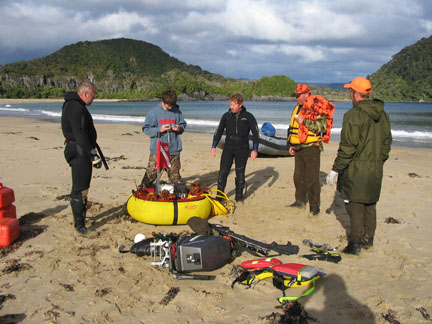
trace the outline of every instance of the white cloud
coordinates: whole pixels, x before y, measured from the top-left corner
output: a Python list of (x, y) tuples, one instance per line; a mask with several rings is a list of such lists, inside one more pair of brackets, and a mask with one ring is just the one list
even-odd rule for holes
[(421, 18), (420, 23), (428, 32), (428, 33), (432, 33), (432, 20), (426, 20), (422, 19)]
[(108, 14), (95, 20), (90, 20), (82, 23), (84, 24), (80, 27), (81, 31), (88, 30), (93, 30), (100, 34), (111, 35), (115, 37), (120, 37), (132, 31), (132, 29), (139, 27), (146, 31), (146, 33), (153, 34), (157, 33), (159, 30), (152, 24), (148, 18), (139, 16), (137, 13), (130, 13), (122, 11), (116, 13)]
[(206, 9), (207, 10), (217, 10), (224, 6), (226, 1), (222, 0), (204, 0), (206, 1), (200, 0), (184, 0), (182, 1), (175, 1), (176, 3), (180, 3), (182, 6), (192, 10)]
[(299, 61), (305, 64), (317, 62), (321, 62), (327, 60), (324, 51), (319, 47), (296, 46), (290, 45), (284, 45), (280, 47), (280, 51), (286, 55), (294, 58), (294, 61), (299, 62)]
[(55, 8), (42, 6), (36, 7), (29, 7), (20, 3), (13, 3), (9, 6), (3, 7), (0, 19), (1, 19), (0, 31), (0, 42), (4, 47), (17, 48), (17, 47), (30, 46), (42, 47), (41, 38), (48, 42), (52, 37), (57, 34), (56, 26), (61, 24), (64, 18), (63, 13)]
[(238, 1), (229, 1), (226, 12), (224, 14), (220, 23), (224, 26), (228, 32), (234, 35), (254, 39), (272, 41), (278, 41), (284, 39), (290, 38), (295, 29), (290, 24), (286, 23), (273, 7), (262, 1), (236, 0)]

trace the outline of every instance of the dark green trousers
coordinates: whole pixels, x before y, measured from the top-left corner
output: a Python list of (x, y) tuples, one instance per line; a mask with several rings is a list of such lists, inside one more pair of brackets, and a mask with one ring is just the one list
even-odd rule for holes
[(370, 204), (366, 204), (353, 202), (345, 203), (345, 206), (350, 218), (350, 240), (357, 243), (361, 242), (364, 236), (368, 238), (373, 238), (375, 233), (376, 227), (376, 203)]
[(319, 179), (320, 163), (320, 154), (321, 152), (319, 146), (311, 146), (299, 150), (295, 152), (295, 165), (294, 176), (293, 176), (295, 188), (295, 197), (297, 201), (306, 202), (308, 196), (310, 207), (320, 205), (320, 183)]

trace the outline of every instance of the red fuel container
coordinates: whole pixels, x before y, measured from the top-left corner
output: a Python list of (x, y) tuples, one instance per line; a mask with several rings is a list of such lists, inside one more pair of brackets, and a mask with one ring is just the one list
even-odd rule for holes
[(8, 246), (15, 240), (19, 237), (19, 222), (17, 218), (0, 218), (0, 246), (3, 247)]
[(0, 185), (0, 209), (3, 208), (7, 207), (13, 203), (15, 201), (14, 192), (11, 188), (6, 187), (5, 188), (1, 182)]
[(16, 218), (16, 208), (12, 203), (15, 201), (14, 192), (11, 188), (4, 187), (1, 182), (0, 185), (0, 218)]
[(16, 215), (16, 206), (12, 205), (8, 206), (10, 207), (4, 208), (0, 208), (0, 218), (17, 218)]

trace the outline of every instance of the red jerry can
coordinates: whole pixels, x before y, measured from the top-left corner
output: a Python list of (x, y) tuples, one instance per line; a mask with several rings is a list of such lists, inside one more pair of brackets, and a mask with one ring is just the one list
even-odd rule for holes
[(5, 188), (1, 182), (0, 185), (0, 218), (16, 218), (16, 207), (12, 204), (15, 200), (14, 191), (10, 188), (6, 187)]
[(0, 218), (0, 246), (3, 247), (9, 246), (12, 242), (18, 238), (20, 233), (19, 230), (19, 222), (17, 218)]
[(19, 237), (19, 222), (16, 216), (16, 207), (12, 204), (15, 200), (14, 191), (10, 188), (4, 187), (2, 183), (0, 183), (0, 246), (3, 247), (8, 246), (15, 240)]
[(0, 218), (16, 218), (16, 207), (17, 206), (11, 205), (7, 208), (0, 208)]

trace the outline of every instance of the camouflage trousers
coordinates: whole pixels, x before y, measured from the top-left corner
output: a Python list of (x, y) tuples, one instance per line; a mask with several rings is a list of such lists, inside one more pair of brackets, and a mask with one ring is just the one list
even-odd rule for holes
[[(141, 187), (151, 187), (156, 179), (157, 178), (156, 155), (150, 154), (147, 168), (145, 173), (141, 182)], [(162, 169), (161, 170), (161, 176), (165, 170), (167, 171), (168, 177), (171, 184), (175, 184), (181, 182), (180, 170), (181, 168), (180, 158), (180, 154), (178, 155), (170, 156), (171, 164), (171, 168), (166, 169)]]

